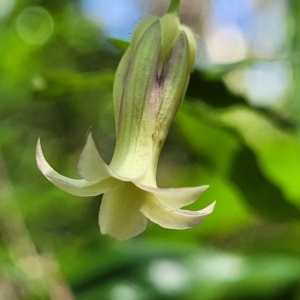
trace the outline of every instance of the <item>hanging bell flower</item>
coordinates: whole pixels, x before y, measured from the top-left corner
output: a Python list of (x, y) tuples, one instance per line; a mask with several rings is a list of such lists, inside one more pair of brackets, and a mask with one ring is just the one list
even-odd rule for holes
[(103, 194), (99, 217), (100, 230), (104, 234), (108, 234), (120, 240), (124, 240), (135, 236), (144, 231), (149, 220), (165, 228), (176, 229), (184, 229), (193, 227), (201, 223), (213, 210), (215, 202), (200, 211), (189, 211), (181, 208), (194, 202), (208, 186), (204, 186), (184, 188), (157, 188), (156, 173), (159, 156), (170, 127), (186, 91), (195, 60), (196, 48), (195, 40), (191, 30), (180, 24), (177, 14), (169, 13), (160, 18), (151, 16), (142, 20), (133, 33), (132, 40), (119, 65), (115, 76), (113, 92), (113, 98), (116, 133), (116, 145), (112, 159), (109, 165), (104, 162), (98, 152), (90, 133), (78, 163), (78, 172), (83, 179), (71, 179), (59, 174), (45, 160), (39, 141), (37, 147), (37, 165), (46, 178), (61, 189), (71, 194), (85, 197)]

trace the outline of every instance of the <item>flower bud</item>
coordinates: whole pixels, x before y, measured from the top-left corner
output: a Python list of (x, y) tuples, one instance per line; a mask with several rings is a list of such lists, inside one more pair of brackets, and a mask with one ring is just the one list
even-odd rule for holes
[(156, 186), (156, 170), (158, 158), (172, 121), (185, 94), (189, 80), (189, 76), (194, 64), (196, 49), (195, 40), (191, 31), (186, 27), (181, 25), (176, 14), (170, 13), (160, 18), (151, 16), (145, 19), (138, 25), (133, 34), (132, 40), (119, 65), (115, 76), (113, 95), (116, 126), (116, 147), (110, 166), (118, 175), (130, 178), (137, 178), (144, 175), (144, 183)]

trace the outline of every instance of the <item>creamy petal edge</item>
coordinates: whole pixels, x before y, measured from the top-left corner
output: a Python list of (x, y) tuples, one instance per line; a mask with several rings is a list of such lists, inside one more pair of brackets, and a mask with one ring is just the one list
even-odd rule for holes
[(173, 209), (177, 209), (182, 207), (194, 203), (197, 199), (197, 198), (210, 186), (206, 185), (195, 187), (170, 188), (160, 188), (147, 186), (139, 183), (135, 182), (135, 185), (142, 189), (155, 195), (157, 199), (164, 205)]
[(45, 177), (55, 185), (64, 191), (69, 193), (73, 195), (85, 197), (93, 196), (98, 195), (104, 193), (115, 185), (117, 184), (118, 180), (112, 177), (103, 178), (99, 180), (89, 181), (82, 179), (75, 179), (69, 178), (60, 174), (51, 167), (44, 157), (40, 142), (40, 140), (38, 140), (36, 151), (36, 159), (38, 167)]
[(177, 209), (171, 210), (163, 205), (153, 197), (151, 197), (151, 200), (145, 201), (142, 206), (140, 210), (148, 219), (164, 228), (172, 229), (176, 229), (180, 230), (194, 227), (199, 224), (205, 219), (207, 215), (211, 214), (214, 210), (215, 202), (214, 202), (205, 208), (201, 210), (197, 211), (192, 211)]
[(101, 234), (108, 234), (119, 240), (125, 240), (133, 237), (139, 234), (145, 230), (148, 220), (140, 210), (141, 203), (145, 201), (147, 194), (139, 189), (130, 182), (118, 182), (120, 183), (104, 194), (101, 203), (99, 215), (99, 223)]
[(89, 133), (87, 139), (86, 143), (81, 153), (78, 164), (77, 168), (78, 172), (81, 176), (83, 178), (87, 180), (97, 180), (111, 176), (111, 173), (107, 164), (103, 160), (100, 155), (97, 149), (91, 133)]

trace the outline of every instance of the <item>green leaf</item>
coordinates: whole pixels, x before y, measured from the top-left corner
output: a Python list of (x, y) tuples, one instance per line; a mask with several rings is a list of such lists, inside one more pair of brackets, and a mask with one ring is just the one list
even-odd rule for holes
[(222, 126), (219, 122), (210, 118), (211, 110), (206, 106), (200, 103), (190, 104), (182, 105), (175, 120), (177, 125), (184, 136), (193, 153), (201, 157), (203, 162), (212, 169), (221, 174), (228, 172), (233, 158), (239, 146), (239, 142), (237, 137), (234, 133), (229, 131), (226, 127)]
[(113, 85), (114, 71), (104, 71), (97, 73), (79, 73), (77, 72), (64, 70), (62, 71), (50, 72), (44, 75), (37, 76), (32, 79), (32, 88), (36, 95), (47, 95), (52, 97), (55, 96), (64, 95), (62, 94), (78, 91), (85, 91), (93, 89), (107, 89)]
[(123, 40), (117, 39), (111, 39), (113, 38), (109, 39), (109, 42), (119, 50), (124, 53), (125, 53), (125, 52), (129, 46), (129, 42)]
[(244, 195), (248, 202), (258, 211), (264, 215), (273, 219), (282, 221), (294, 219), (300, 219), (300, 212), (298, 208), (287, 201), (280, 189), (268, 181), (262, 174), (254, 154), (246, 145), (238, 154), (235, 161), (230, 178), (234, 182)]
[[(189, 86), (186, 95), (192, 98), (200, 99), (209, 105), (222, 108), (227, 107), (233, 104), (246, 104), (245, 100), (242, 96), (235, 95), (229, 91), (224, 83), (219, 76), (215, 76), (209, 77), (209, 75), (197, 70), (196, 70), (191, 74)], [(190, 101), (193, 99), (189, 99)]]
[[(300, 219), (300, 211), (296, 206), (289, 202), (284, 192), (284, 184), (278, 184), (278, 180), (271, 180), (276, 176), (286, 176), (285, 183), (289, 186), (298, 180), (296, 174), (300, 168), (295, 168), (299, 161), (297, 152), (294, 151), (294, 162), (284, 155), (280, 156), (278, 151), (274, 153), (276, 147), (281, 148), (280, 143), (290, 141), (279, 129), (275, 130), (269, 122), (253, 110), (242, 107), (223, 110), (215, 110), (199, 103), (184, 105), (179, 112), (176, 121), (192, 150), (198, 157), (207, 162), (206, 167), (216, 172), (216, 176), (225, 176), (234, 183), (241, 192), (248, 203), (259, 212), (270, 218), (278, 220)], [(291, 153), (290, 149), (285, 149), (287, 143), (283, 143), (282, 153)], [(274, 156), (281, 160), (279, 171), (274, 171), (279, 165)], [(284, 168), (285, 163), (289, 161), (289, 168)], [(289, 172), (294, 175), (292, 181), (289, 176)], [(209, 185), (213, 188), (210, 182), (204, 182)], [(281, 171), (286, 173), (280, 175)], [(216, 210), (218, 205), (217, 201)]]
[(219, 117), (224, 123), (228, 125), (240, 135), (246, 145), (255, 153), (259, 167), (264, 176), (274, 184), (280, 188), (288, 200), (296, 204), (300, 204), (300, 187), (299, 183), (300, 155), (300, 144), (295, 133), (289, 130), (284, 130), (270, 118), (261, 113), (245, 107), (236, 106), (219, 113)]

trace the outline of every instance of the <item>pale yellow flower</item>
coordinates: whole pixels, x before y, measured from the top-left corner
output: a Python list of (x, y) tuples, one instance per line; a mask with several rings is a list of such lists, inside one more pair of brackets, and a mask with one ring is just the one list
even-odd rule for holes
[(48, 180), (66, 192), (79, 196), (92, 196), (103, 194), (99, 217), (99, 223), (101, 232), (122, 240), (138, 235), (145, 229), (148, 219), (165, 228), (176, 229), (184, 229), (196, 226), (202, 222), (207, 215), (213, 211), (215, 202), (200, 211), (188, 211), (181, 208), (194, 202), (208, 186), (162, 189), (157, 187), (156, 180), (156, 172), (158, 159), (172, 121), (184, 96), (189, 80), (189, 75), (193, 67), (196, 49), (194, 37), (189, 29), (181, 25), (176, 14), (170, 13), (161, 18), (155, 17), (148, 17), (139, 24), (134, 33), (129, 47), (122, 59), (116, 72), (113, 95), (116, 130), (116, 145), (112, 161), (108, 165), (102, 160), (90, 134), (80, 157), (77, 170), (83, 179), (71, 179), (61, 175), (51, 168), (44, 157), (39, 142), (37, 148), (37, 163), (39, 168)]
[(206, 216), (212, 212), (214, 203), (202, 210), (198, 211), (193, 211), (181, 210), (180, 208), (194, 202), (198, 197), (208, 186), (163, 189), (143, 184), (142, 178), (131, 179), (122, 177), (113, 172), (109, 166), (101, 159), (95, 146), (91, 136), (89, 134), (86, 145), (81, 154), (78, 165), (78, 171), (83, 179), (71, 179), (61, 175), (54, 170), (46, 161), (44, 157), (39, 142), (37, 148), (37, 160), (38, 166), (47, 179), (61, 189), (73, 195), (85, 197), (103, 194), (99, 217), (99, 223), (102, 234), (109, 234), (117, 239), (124, 240), (139, 234), (145, 229), (148, 219), (156, 223), (165, 228), (176, 229), (184, 229), (192, 227), (202, 222)]

